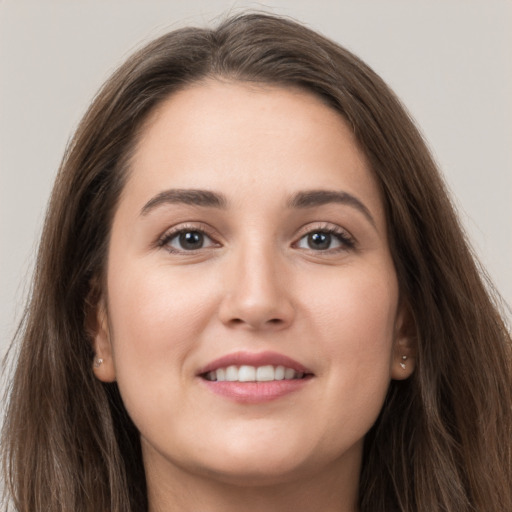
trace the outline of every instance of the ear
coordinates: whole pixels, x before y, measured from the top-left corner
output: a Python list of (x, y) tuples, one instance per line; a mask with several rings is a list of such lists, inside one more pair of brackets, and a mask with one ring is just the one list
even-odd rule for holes
[(390, 374), (391, 378), (395, 380), (404, 380), (410, 377), (415, 370), (417, 354), (417, 341), (416, 329), (412, 314), (406, 305), (402, 305), (399, 309), (395, 324), (395, 337), (393, 345), (393, 350)]
[(94, 354), (94, 358), (92, 362), (92, 369), (97, 379), (103, 382), (114, 382), (116, 378), (110, 334), (107, 309), (103, 294), (97, 293), (98, 287), (96, 282), (91, 282), (91, 291), (86, 301), (86, 328), (92, 343)]

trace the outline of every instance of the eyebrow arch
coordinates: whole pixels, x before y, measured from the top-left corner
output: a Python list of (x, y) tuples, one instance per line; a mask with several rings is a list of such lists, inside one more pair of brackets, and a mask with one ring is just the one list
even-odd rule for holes
[(195, 206), (221, 208), (224, 209), (227, 205), (227, 201), (224, 195), (212, 191), (196, 189), (170, 189), (159, 193), (148, 201), (141, 210), (140, 215), (144, 216), (159, 206), (166, 204), (186, 204)]
[(372, 225), (376, 228), (376, 223), (369, 210), (358, 198), (346, 192), (329, 190), (312, 190), (308, 191), (302, 191), (295, 194), (288, 200), (288, 208), (296, 208), (300, 209), (316, 207), (332, 203), (337, 203), (346, 205), (356, 209), (363, 214)]

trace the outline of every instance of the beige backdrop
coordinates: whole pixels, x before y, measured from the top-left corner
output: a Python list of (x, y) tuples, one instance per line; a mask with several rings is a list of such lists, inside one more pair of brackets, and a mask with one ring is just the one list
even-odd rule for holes
[(237, 11), (246, 6), (291, 15), (345, 45), (369, 63), (398, 93), (419, 123), (443, 170), (474, 246), (508, 304), (512, 303), (512, 26), (512, 2), (495, 0), (336, 1), (270, 0), (266, 4), (212, 0), (164, 1), (96, 0), (0, 0), (0, 353), (4, 351), (22, 312), (45, 208), (54, 176), (67, 141), (96, 90), (113, 69), (136, 47), (166, 30), (188, 24), (209, 23), (219, 15)]

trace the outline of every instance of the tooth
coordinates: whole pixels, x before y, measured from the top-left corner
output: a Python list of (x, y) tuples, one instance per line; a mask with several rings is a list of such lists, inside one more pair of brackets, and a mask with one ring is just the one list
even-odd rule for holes
[(239, 372), (237, 367), (235, 366), (230, 366), (226, 368), (225, 375), (226, 381), (238, 381), (239, 379)]
[(221, 368), (207, 373), (206, 378), (211, 381), (250, 382), (261, 381), (261, 382), (287, 379), (285, 380), (299, 379), (303, 378), (304, 374), (291, 368), (286, 368), (280, 365), (276, 366), (268, 365), (257, 367), (247, 365), (243, 365), (239, 367), (232, 365), (225, 368)]
[(238, 374), (238, 380), (241, 382), (248, 382), (255, 381), (256, 379), (256, 368), (253, 366), (248, 366), (244, 365), (239, 367)]
[(275, 368), (274, 375), (274, 379), (277, 380), (283, 380), (285, 377), (285, 370), (284, 366), (278, 366)]
[(266, 365), (268, 366), (262, 366), (257, 368), (256, 373), (256, 381), (270, 381), (274, 380), (274, 367), (270, 365)]
[(288, 380), (290, 379), (293, 379), (295, 376), (295, 370), (291, 369), (292, 368), (287, 368), (285, 369), (284, 378)]

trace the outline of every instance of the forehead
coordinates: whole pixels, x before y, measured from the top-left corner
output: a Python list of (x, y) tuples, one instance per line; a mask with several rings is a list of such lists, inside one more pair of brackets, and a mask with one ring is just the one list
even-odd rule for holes
[(382, 214), (379, 190), (365, 157), (348, 125), (341, 115), (315, 95), (302, 89), (212, 80), (192, 85), (172, 95), (158, 106), (145, 122), (131, 162), (131, 171), (126, 192), (138, 194), (141, 201), (167, 188), (195, 188), (219, 190), (229, 197), (231, 191), (238, 196), (269, 198), (273, 194), (289, 194), (302, 189), (333, 189), (364, 196), (377, 215)]

